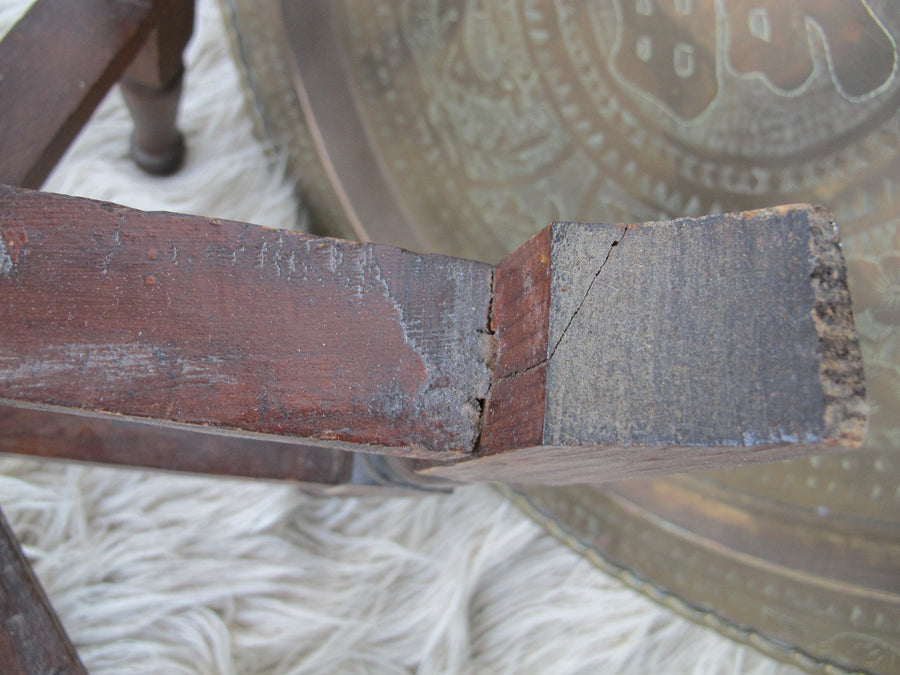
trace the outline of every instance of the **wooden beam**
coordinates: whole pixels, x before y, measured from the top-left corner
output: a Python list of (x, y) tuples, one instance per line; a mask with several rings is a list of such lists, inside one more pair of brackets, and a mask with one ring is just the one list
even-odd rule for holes
[(84, 411), (73, 412), (47, 406), (36, 407), (17, 401), (8, 401), (0, 407), (0, 453), (21, 454), (54, 459), (83, 460), (107, 464), (213, 475), (234, 476), (266, 480), (284, 480), (325, 485), (342, 485), (352, 480), (354, 453), (283, 437), (217, 432), (208, 433), (202, 428), (169, 424), (159, 425), (152, 421), (117, 416), (89, 415)]
[(2, 236), (0, 283), (0, 398), (87, 411), (206, 426), (208, 431), (257, 433), (300, 439), (333, 448), (380, 451), (415, 457), (447, 458), (472, 452), (489, 375), (483, 352), (490, 297), (491, 268), (485, 264), (441, 256), (421, 255), (385, 246), (354, 243), (200, 217), (143, 212), (94, 201), (0, 187), (0, 225)]
[(2, 672), (9, 675), (44, 675), (51, 673), (62, 675), (86, 675), (86, 671), (40, 584), (31, 569), (4, 515), (0, 511), (0, 663)]
[[(346, 451), (375, 452), (414, 459), (421, 474), (459, 480), (561, 483), (613, 480), (641, 475), (730, 466), (860, 445), (865, 429), (864, 385), (843, 265), (834, 225), (821, 210), (797, 207), (641, 225), (554, 224), (493, 268), (481, 263), (176, 214), (148, 213), (81, 199), (3, 187), (0, 191), (0, 398), (9, 410), (0, 416), (0, 449), (73, 457), (64, 450), (65, 427), (90, 417), (99, 436), (112, 431), (97, 419), (129, 422), (128, 434), (201, 432), (229, 440), (231, 473), (341, 483), (347, 475)], [(150, 437), (130, 459), (138, 464), (197, 471), (215, 465), (213, 445), (202, 460), (192, 460), (187, 439), (174, 436), (158, 444)], [(110, 460), (108, 444), (75, 443), (80, 458)], [(52, 438), (29, 438), (43, 414)], [(244, 438), (281, 444), (266, 451), (241, 445)], [(304, 452), (326, 453), (298, 471)], [(273, 452), (271, 460), (234, 459)]]
[(785, 458), (838, 447), (858, 447), (864, 439), (866, 420), (862, 366), (836, 228), (829, 215), (819, 208), (796, 206), (695, 219), (631, 225), (554, 224), (499, 264), (496, 272), (492, 326), (498, 338), (499, 350), (487, 402), (478, 460), (432, 470), (427, 473), (457, 480), (556, 483), (595, 482)]

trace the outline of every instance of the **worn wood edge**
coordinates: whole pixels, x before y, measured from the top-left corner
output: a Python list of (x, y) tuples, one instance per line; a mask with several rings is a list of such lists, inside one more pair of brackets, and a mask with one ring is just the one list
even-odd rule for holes
[(0, 511), (0, 671), (14, 675), (88, 675), (72, 643), (68, 637), (44, 590), (30, 566), (5, 516)]
[(453, 464), (434, 466), (420, 470), (421, 475), (461, 482), (494, 482), (527, 485), (549, 485), (598, 484), (641, 478), (699, 471), (722, 466), (736, 467), (790, 459), (836, 451), (839, 447), (825, 443), (815, 444), (785, 443), (741, 448), (740, 462), (734, 460), (736, 448), (730, 445), (702, 446), (619, 446), (615, 447), (584, 445), (576, 446), (543, 445), (511, 449), (501, 453), (473, 458)]
[[(858, 448), (865, 442), (869, 412), (859, 339), (854, 322), (852, 303), (848, 286), (847, 273), (838, 227), (832, 214), (824, 207), (807, 203), (789, 204), (708, 216), (612, 225), (622, 229), (621, 240), (629, 229), (683, 221), (696, 223), (713, 218), (732, 218), (743, 222), (774, 217), (789, 219), (799, 233), (807, 228), (809, 286), (813, 292), (813, 302), (810, 313), (817, 338), (817, 355), (820, 385), (825, 399), (821, 436), (815, 440), (798, 441), (803, 445), (816, 448), (823, 453)], [(551, 345), (548, 349), (548, 362), (555, 348)], [(753, 445), (743, 442), (742, 447), (752, 449)], [(555, 227), (567, 223), (554, 223)]]
[[(542, 437), (529, 445), (530, 434), (515, 435), (509, 432), (514, 423), (500, 416), (509, 412), (508, 399), (517, 396), (530, 400), (536, 397), (513, 384), (536, 372), (548, 362), (554, 348), (544, 341), (546, 355), (542, 360), (525, 364), (524, 370), (516, 371), (507, 364), (494, 370), (485, 408), (485, 429), (498, 430), (506, 442), (502, 445), (484, 434), (473, 458), (453, 465), (421, 467), (421, 474), (462, 481), (567, 484), (580, 481), (594, 483), (671, 473), (674, 465), (679, 473), (708, 469), (721, 457), (726, 465), (737, 466), (857, 448), (865, 441), (868, 411), (859, 342), (854, 323), (846, 273), (837, 226), (824, 208), (803, 204), (725, 214), (745, 220), (774, 216), (804, 219), (803, 226), (809, 227), (809, 274), (814, 297), (810, 314), (818, 337), (817, 346), (819, 378), (824, 398), (823, 433), (817, 442), (793, 442), (759, 445), (713, 445), (701, 447), (658, 445), (631, 445), (625, 448), (586, 445), (574, 446), (544, 445)], [(543, 424), (543, 405), (548, 392), (542, 391), (540, 411), (532, 402), (522, 410), (514, 409), (526, 431)], [(504, 354), (503, 327), (491, 322), (498, 339), (497, 354)], [(623, 234), (635, 224), (619, 224)], [(740, 460), (727, 459), (738, 449)], [(493, 413), (499, 422), (487, 423)], [(646, 466), (635, 468), (629, 465), (646, 462)], [(491, 317), (497, 315), (497, 297)]]
[(817, 332), (820, 363), (819, 376), (825, 399), (825, 439), (847, 449), (859, 448), (865, 441), (868, 422), (868, 409), (861, 351), (854, 322), (852, 305), (847, 279), (847, 273), (837, 226), (832, 215), (822, 207), (793, 206), (784, 208), (804, 208), (810, 233), (809, 241), (812, 285), (814, 293), (814, 305), (811, 314)]
[[(435, 271), (452, 271), (461, 266), (471, 277), (468, 284), (463, 282), (468, 277), (453, 281), (473, 297), (453, 297), (453, 302), (465, 304), (466, 321), (472, 321), (471, 348), (465, 350), (466, 359), (458, 364), (462, 370), (456, 373), (456, 352), (463, 354), (463, 349), (454, 347), (448, 351), (442, 346), (447, 338), (447, 330), (431, 330), (422, 338), (435, 344), (430, 348), (435, 367), (443, 361), (442, 370), (435, 371), (434, 378), (454, 377), (451, 383), (461, 379), (459, 372), (476, 371), (478, 376), (464, 381), (468, 397), (466, 409), (458, 413), (451, 407), (446, 407), (447, 413), (471, 426), (464, 445), (449, 447), (432, 447), (422, 439), (393, 433), (386, 444), (377, 440), (355, 439), (351, 440), (330, 434), (286, 434), (283, 440), (290, 443), (304, 442), (317, 447), (325, 447), (335, 450), (398, 455), (410, 458), (432, 459), (442, 461), (455, 461), (470, 454), (479, 430), (484, 395), (487, 389), (492, 340), (488, 329), (491, 275), (492, 268), (485, 264), (447, 256), (423, 254), (378, 244), (353, 242), (227, 221), (176, 214), (144, 212), (113, 204), (4, 186), (0, 186), (0, 199), (8, 206), (14, 227), (7, 232), (14, 241), (14, 249), (0, 242), (0, 259), (6, 261), (2, 271), (4, 276), (15, 276), (19, 265), (26, 263), (32, 254), (28, 252), (31, 244), (22, 233), (17, 234), (23, 222), (14, 218), (19, 199), (33, 208), (38, 205), (40, 217), (55, 218), (47, 214), (58, 208), (68, 218), (66, 209), (94, 209), (102, 219), (135, 218), (137, 223), (150, 223), (155, 216), (172, 217), (200, 227), (206, 225), (214, 226), (216, 230), (226, 227), (242, 231), (258, 230), (269, 238), (282, 236), (324, 246), (332, 244), (372, 253), (381, 271), (390, 270), (389, 277), (377, 277), (386, 284), (388, 294), (402, 294), (408, 291), (413, 299), (419, 287), (403, 279), (416, 277), (412, 270), (426, 266), (433, 257), (439, 263)], [(432, 366), (427, 364), (428, 387), (435, 386), (437, 395), (447, 388), (447, 381), (432, 378)], [(213, 430), (200, 420), (180, 420), (190, 429)], [(143, 419), (143, 413), (100, 408), (98, 412), (132, 415), (136, 419)], [(442, 307), (428, 304), (411, 308), (426, 314), (438, 312)], [(242, 430), (257, 438), (280, 438), (266, 436), (266, 429), (247, 428)], [(242, 431), (223, 423), (214, 433), (233, 435)], [(8, 401), (31, 401), (37, 404), (62, 402), (5, 396)], [(91, 414), (75, 403), (65, 409), (81, 414)], [(402, 309), (398, 308), (406, 341), (410, 342)], [(442, 278), (439, 273), (430, 285), (440, 286)], [(396, 305), (400, 296), (391, 295), (390, 300)], [(428, 405), (439, 406), (442, 400), (435, 399)], [(167, 424), (164, 420), (155, 419), (152, 423)], [(438, 428), (433, 428), (432, 435), (441, 433)], [(408, 321), (418, 321), (417, 314)], [(449, 325), (457, 323), (440, 320)], [(397, 258), (392, 263), (390, 256)], [(443, 310), (453, 310), (452, 306)]]
[(325, 484), (339, 484), (350, 480), (354, 453), (338, 448), (288, 441), (281, 437), (270, 437), (243, 433), (223, 434), (203, 427), (164, 425), (120, 415), (85, 415), (66, 409), (56, 410), (48, 406), (0, 405), (0, 426), (11, 430), (0, 435), (0, 453), (24, 455), (55, 460), (82, 461), (113, 466), (125, 466), (171, 472), (240, 477), (262, 480)]
[(151, 433), (156, 430), (169, 430), (214, 436), (224, 439), (269, 442), (292, 446), (301, 451), (319, 451), (378, 454), (404, 457), (413, 460), (425, 460), (452, 462), (464, 457), (442, 453), (435, 453), (423, 446), (416, 444), (400, 446), (369, 444), (312, 437), (298, 437), (253, 431), (237, 428), (179, 422), (153, 417), (146, 417), (48, 404), (35, 403), (14, 399), (0, 398), (0, 408), (15, 408), (53, 415), (67, 415), (109, 421), (120, 421), (139, 425)]

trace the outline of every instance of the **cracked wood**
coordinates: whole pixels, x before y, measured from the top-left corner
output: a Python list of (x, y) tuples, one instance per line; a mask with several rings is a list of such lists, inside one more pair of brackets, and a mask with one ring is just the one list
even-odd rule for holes
[[(334, 484), (353, 479), (350, 451), (387, 453), (416, 460), (413, 470), (450, 479), (550, 483), (594, 482), (792, 457), (862, 443), (866, 419), (860, 358), (835, 226), (821, 210), (797, 207), (639, 225), (553, 224), (493, 268), (477, 262), (176, 214), (144, 213), (111, 204), (0, 187), (0, 406), (0, 451)], [(131, 450), (116, 450), (115, 438), (128, 443)]]
[(492, 324), (499, 343), (477, 459), (427, 472), (459, 480), (553, 483), (594, 482), (763, 461), (862, 444), (866, 421), (862, 369), (836, 229), (827, 212), (800, 206), (720, 216), (633, 225), (554, 224), (497, 265)]

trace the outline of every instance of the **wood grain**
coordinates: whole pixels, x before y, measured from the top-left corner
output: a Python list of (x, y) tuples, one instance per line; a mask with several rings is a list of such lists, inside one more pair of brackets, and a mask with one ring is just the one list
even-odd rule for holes
[(212, 432), (196, 427), (157, 424), (150, 421), (113, 416), (94, 416), (45, 406), (37, 407), (15, 401), (6, 401), (0, 408), (0, 453), (23, 454), (53, 459), (84, 460), (106, 464), (204, 474), (334, 485), (343, 484), (351, 480), (354, 453), (332, 447), (323, 447), (299, 440), (245, 434)]
[(545, 397), (544, 393), (546, 370), (542, 365), (546, 358), (550, 307), (550, 287), (551, 277), (550, 252), (552, 228), (547, 227), (496, 265), (494, 276), (491, 321), (495, 350), (489, 401), (484, 410), (484, 420), (478, 447), (479, 454), (487, 455), (513, 447), (525, 447), (542, 444)]
[[(190, 216), (139, 212), (112, 204), (0, 187), (0, 407), (0, 450), (189, 470), (338, 484), (353, 478), (351, 450), (411, 458), (408, 470), (453, 480), (558, 483), (594, 482), (779, 459), (861, 444), (866, 420), (861, 364), (836, 229), (826, 213), (807, 207), (789, 207), (706, 218), (634, 225), (553, 224), (497, 266)], [(192, 450), (191, 430), (202, 432)]]
[[(592, 482), (761, 461), (862, 444), (866, 419), (861, 361), (851, 313), (845, 272), (834, 225), (827, 213), (806, 207), (786, 207), (738, 214), (637, 225), (590, 225), (566, 223), (553, 224), (551, 242), (533, 247), (532, 256), (550, 261), (549, 317), (539, 344), (547, 346), (539, 359), (532, 349), (512, 367), (496, 368), (487, 400), (481, 459), (430, 471), (449, 478), (551, 483)], [(519, 352), (520, 336), (511, 332), (512, 347), (504, 346), (504, 330), (498, 326), (498, 354)], [(540, 442), (527, 449), (518, 430), (526, 427), (533, 438), (542, 407)], [(507, 294), (512, 307), (534, 291), (527, 274), (522, 276), (520, 294)], [(493, 313), (502, 312), (495, 293)]]
[(6, 675), (86, 675), (86, 671), (25, 557), (4, 515), (0, 511), (0, 671)]
[(0, 217), (4, 247), (0, 251), (0, 398), (102, 413), (111, 413), (206, 426), (208, 431), (235, 430), (288, 437), (321, 446), (388, 452), (409, 456), (449, 457), (471, 453), (489, 377), (482, 338), (487, 331), (491, 269), (484, 264), (441, 256), (427, 256), (378, 245), (353, 243), (224, 221), (159, 213), (145, 213), (94, 201), (1, 188)]

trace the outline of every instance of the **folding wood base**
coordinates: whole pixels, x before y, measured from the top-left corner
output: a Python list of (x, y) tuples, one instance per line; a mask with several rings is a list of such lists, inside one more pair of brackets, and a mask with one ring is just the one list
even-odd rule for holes
[(821, 210), (800, 206), (689, 220), (633, 225), (553, 224), (493, 268), (482, 263), (197, 217), (135, 211), (118, 205), (2, 187), (0, 201), (0, 451), (333, 484), (353, 482), (355, 451), (406, 458), (411, 472), (454, 480), (560, 483), (608, 481), (641, 475), (728, 466), (860, 445), (866, 427), (861, 364), (835, 226)]

